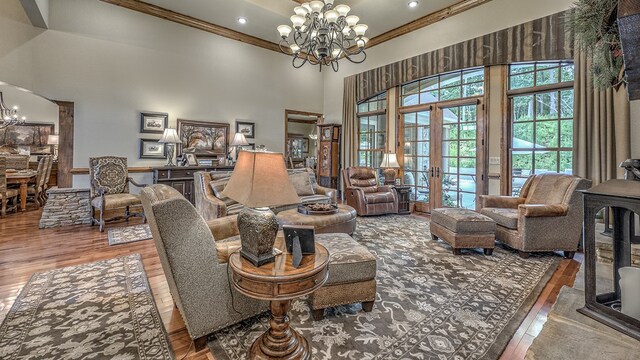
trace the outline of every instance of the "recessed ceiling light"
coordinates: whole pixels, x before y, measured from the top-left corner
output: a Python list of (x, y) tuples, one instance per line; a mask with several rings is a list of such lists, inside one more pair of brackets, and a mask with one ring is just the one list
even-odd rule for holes
[(408, 5), (410, 8), (414, 8), (418, 6), (419, 2), (417, 1), (410, 1), (408, 4)]
[(239, 23), (243, 25), (247, 23), (248, 22), (246, 18), (242, 17), (240, 17), (237, 19), (238, 23)]

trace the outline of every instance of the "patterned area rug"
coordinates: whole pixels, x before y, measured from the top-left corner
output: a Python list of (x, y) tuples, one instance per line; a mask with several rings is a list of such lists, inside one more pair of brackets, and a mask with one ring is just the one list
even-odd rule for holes
[[(429, 221), (413, 217), (393, 216), (358, 218), (357, 229), (354, 238), (375, 254), (378, 260), (377, 287), (377, 298), (373, 311), (369, 313), (362, 312), (360, 303), (327, 310), (325, 320), (314, 322), (304, 299), (294, 301), (289, 315), (293, 326), (311, 341), (314, 359), (497, 359), (530, 309), (557, 266), (559, 257), (550, 255), (533, 255), (528, 259), (521, 259), (512, 251), (496, 248), (492, 256), (484, 256), (480, 249), (476, 252), (463, 251), (463, 255), (454, 256), (446, 243), (432, 240), (429, 233)], [(264, 314), (218, 332), (210, 339), (209, 346), (216, 360), (229, 359), (243, 359), (253, 341), (268, 328), (268, 316)]]
[(25, 359), (110, 359), (114, 360), (155, 359), (175, 359), (153, 298), (139, 254), (135, 254), (113, 259), (43, 272), (34, 274), (19, 295), (0, 328), (0, 360)]
[(152, 234), (148, 224), (140, 224), (131, 226), (114, 228), (108, 230), (108, 239), (109, 245), (116, 245), (134, 242), (143, 240), (152, 239)]

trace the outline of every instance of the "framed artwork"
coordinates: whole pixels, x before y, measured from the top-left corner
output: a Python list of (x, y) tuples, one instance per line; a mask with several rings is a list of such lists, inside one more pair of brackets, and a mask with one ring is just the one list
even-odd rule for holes
[(235, 156), (236, 160), (237, 160), (239, 152), (243, 150), (255, 150), (256, 148), (255, 144), (248, 144), (250, 145), (242, 146), (238, 146)]
[(193, 153), (187, 153), (185, 154), (187, 161), (187, 165), (190, 166), (198, 166), (199, 164), (196, 155)]
[(140, 133), (158, 133), (162, 134), (168, 126), (168, 113), (163, 113), (141, 112), (140, 118), (141, 126)]
[(166, 148), (164, 143), (158, 142), (158, 139), (140, 139), (140, 149), (139, 158), (144, 159), (166, 159)]
[(303, 138), (302, 141), (302, 149), (303, 153), (309, 153), (309, 138)]
[(322, 140), (331, 140), (331, 128), (327, 127), (328, 128), (324, 128), (322, 134)]
[(13, 152), (18, 149), (27, 149), (31, 155), (42, 155), (53, 154), (54, 145), (48, 145), (48, 135), (55, 134), (54, 124), (47, 124), (25, 123), (26, 124), (10, 126), (0, 130), (0, 151)]
[(236, 121), (236, 132), (238, 132), (244, 134), (245, 138), (255, 138), (255, 123), (251, 122), (248, 122)]
[(209, 157), (216, 157), (219, 155), (226, 155), (228, 150), (228, 146), (229, 124), (203, 121), (195, 121), (178, 119), (178, 134), (181, 141), (178, 145), (178, 149), (179, 153), (190, 153), (204, 158)]

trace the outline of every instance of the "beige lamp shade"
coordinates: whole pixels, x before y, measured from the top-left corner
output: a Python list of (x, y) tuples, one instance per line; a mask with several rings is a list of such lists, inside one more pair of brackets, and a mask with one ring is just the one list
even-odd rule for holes
[(248, 146), (249, 144), (244, 135), (244, 134), (237, 132), (239, 133), (235, 133), (234, 137), (231, 143), (230, 142), (230, 146)]
[(176, 129), (168, 128), (166, 128), (160, 140), (158, 141), (161, 143), (181, 143), (181, 141), (177, 133)]
[(242, 151), (238, 154), (238, 159), (231, 177), (222, 194), (250, 208), (257, 208), (295, 204), (300, 203), (297, 193), (290, 181), (285, 165), (283, 154), (271, 152)]
[(381, 164), (380, 167), (383, 168), (400, 168), (400, 166), (397, 160), (397, 157), (395, 153), (385, 153)]
[(47, 144), (50, 145), (59, 145), (59, 135), (55, 135), (53, 134), (48, 136)]

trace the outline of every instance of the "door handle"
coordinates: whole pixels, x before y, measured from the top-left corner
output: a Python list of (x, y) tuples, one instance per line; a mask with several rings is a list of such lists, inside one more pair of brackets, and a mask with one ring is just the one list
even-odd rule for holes
[(440, 177), (440, 169), (438, 166), (437, 169), (436, 173), (438, 178)]
[(434, 177), (434, 167), (431, 167), (431, 177)]

